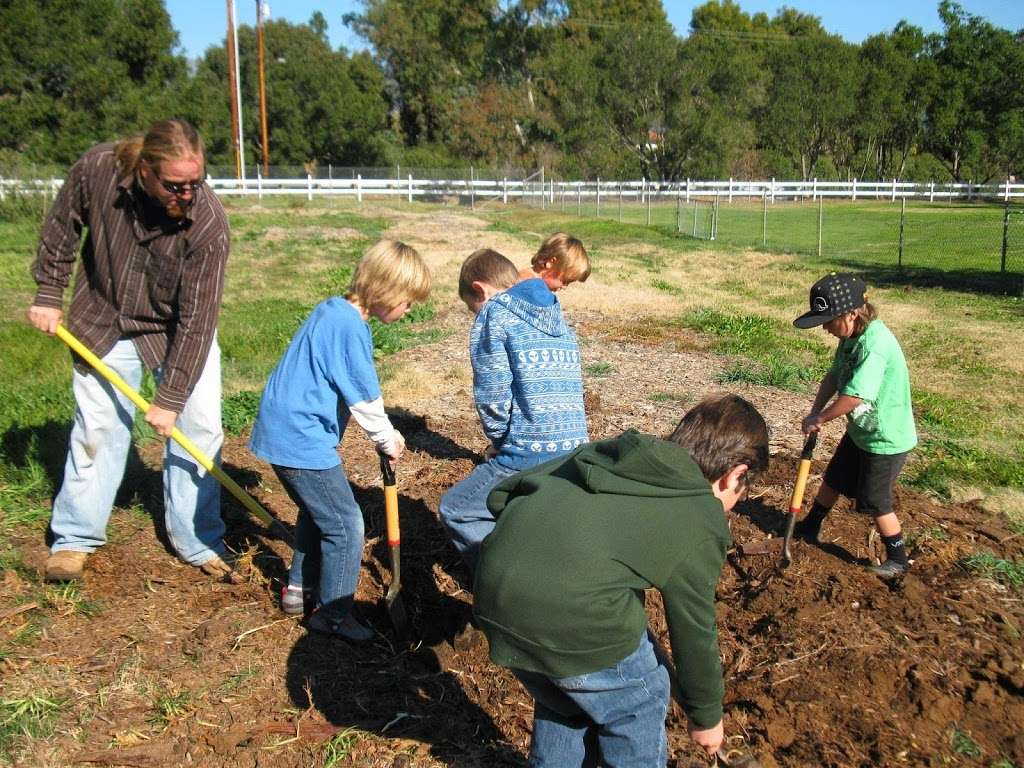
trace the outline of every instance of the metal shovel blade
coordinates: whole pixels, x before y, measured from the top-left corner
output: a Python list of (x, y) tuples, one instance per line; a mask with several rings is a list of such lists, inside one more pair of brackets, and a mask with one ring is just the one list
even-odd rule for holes
[(395, 474), (388, 457), (382, 454), (380, 458), (385, 504), (385, 516), (391, 574), (391, 581), (384, 599), (385, 607), (392, 625), (397, 635), (404, 636), (408, 626), (407, 616), (401, 595), (400, 532), (397, 489)]

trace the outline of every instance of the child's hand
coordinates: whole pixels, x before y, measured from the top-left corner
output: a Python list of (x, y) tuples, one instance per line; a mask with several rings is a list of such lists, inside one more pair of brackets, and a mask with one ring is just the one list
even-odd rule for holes
[(811, 413), (802, 420), (802, 430), (803, 434), (809, 434), (820, 431), (822, 421), (819, 413)]
[(714, 755), (722, 745), (724, 738), (724, 731), (721, 719), (716, 725), (709, 728), (703, 729), (695, 727), (692, 722), (688, 722), (688, 733), (693, 741), (710, 755)]
[(394, 451), (390, 456), (393, 465), (404, 453), (406, 446), (404, 438), (398, 430), (395, 430), (394, 435)]

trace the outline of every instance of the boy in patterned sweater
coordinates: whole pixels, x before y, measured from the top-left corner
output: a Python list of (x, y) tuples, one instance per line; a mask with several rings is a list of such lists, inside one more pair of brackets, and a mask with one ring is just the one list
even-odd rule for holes
[(485, 503), (489, 492), (500, 481), (516, 473), (560, 456), (588, 441), (579, 350), (575, 333), (564, 321), (558, 300), (539, 277), (520, 281), (516, 268), (506, 257), (488, 248), (471, 253), (462, 266), (459, 279), (459, 296), (476, 316), (470, 335), (470, 355), (474, 378), (474, 401), (484, 431), (490, 442), (483, 462), (442, 496), (439, 508), (441, 520), (472, 573), (475, 569), (480, 544), (496, 524)]

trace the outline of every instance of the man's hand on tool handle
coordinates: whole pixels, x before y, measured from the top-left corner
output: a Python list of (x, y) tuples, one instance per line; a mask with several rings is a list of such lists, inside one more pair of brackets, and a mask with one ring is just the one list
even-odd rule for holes
[(405, 439), (398, 430), (394, 430), (394, 442), (395, 452), (387, 457), (393, 470), (398, 460), (403, 455), (406, 447)]
[(160, 437), (169, 438), (174, 429), (178, 413), (155, 405), (151, 404), (145, 415), (145, 420), (156, 432)]
[(710, 755), (714, 755), (720, 748), (724, 740), (723, 722), (720, 720), (715, 726), (705, 729), (695, 727), (692, 722), (688, 722), (687, 730), (691, 738), (697, 745), (701, 747)]
[(34, 305), (28, 309), (28, 318), (32, 325), (41, 331), (46, 333), (51, 336), (54, 335), (58, 326), (63, 320), (63, 311), (58, 308)]

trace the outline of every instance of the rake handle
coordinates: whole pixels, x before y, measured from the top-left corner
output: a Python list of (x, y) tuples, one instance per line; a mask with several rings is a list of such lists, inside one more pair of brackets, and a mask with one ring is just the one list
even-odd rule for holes
[[(277, 520), (270, 515), (254, 498), (243, 489), (206, 455), (185, 435), (176, 426), (171, 433), (171, 438), (176, 442), (199, 464), (210, 473), (252, 514), (267, 525), (281, 527)], [(58, 325), (54, 334), (92, 367), (106, 380), (123, 394), (143, 413), (149, 410), (150, 404), (118, 374), (78, 340), (75, 336), (62, 325)], [(290, 543), (290, 537), (285, 530), (286, 540)]]

